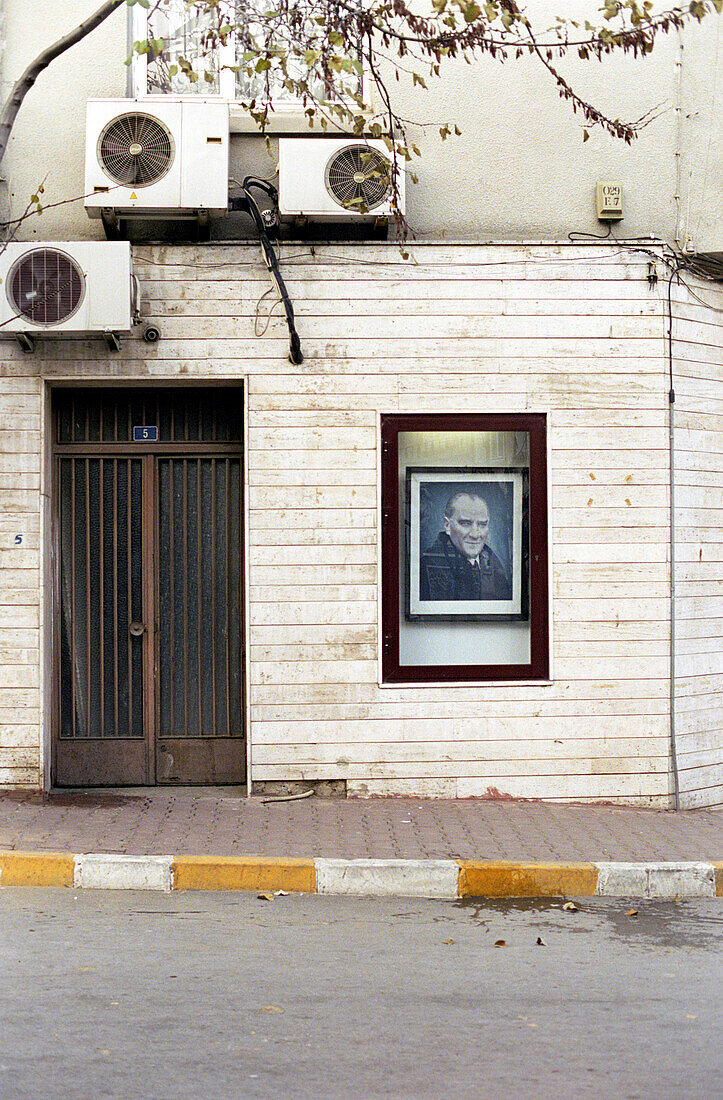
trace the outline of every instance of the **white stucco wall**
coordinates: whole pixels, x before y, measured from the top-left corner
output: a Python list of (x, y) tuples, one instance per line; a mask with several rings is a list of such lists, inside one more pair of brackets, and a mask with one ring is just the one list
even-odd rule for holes
[[(420, 238), (503, 240), (565, 239), (570, 231), (601, 232), (594, 210), (595, 180), (617, 178), (625, 188), (625, 219), (615, 232), (627, 238), (650, 235), (672, 241), (677, 236), (696, 250), (723, 250), (723, 144), (721, 140), (723, 80), (722, 18), (714, 17), (665, 39), (645, 61), (618, 57), (599, 63), (567, 59), (560, 68), (583, 96), (616, 117), (633, 119), (652, 111), (658, 115), (630, 147), (595, 130), (583, 144), (583, 123), (559, 97), (552, 81), (539, 63), (526, 58), (501, 65), (490, 59), (450, 64), (428, 90), (412, 89), (406, 79), (392, 83), (402, 116), (435, 125), (426, 129), (412, 127), (411, 134), (422, 150), (418, 185), (408, 187), (409, 223)], [(19, 213), (44, 177), (47, 204), (83, 194), (84, 101), (87, 97), (126, 96), (127, 12), (123, 8), (43, 74), (23, 105), (5, 162), (13, 213)], [(49, 6), (39, 0), (8, 0), (5, 7), (4, 91), (42, 45), (55, 39), (91, 10), (87, 0)], [(47, 212), (24, 226), (20, 238), (97, 238), (103, 230), (87, 220), (80, 202)], [(276, 150), (269, 159), (259, 138), (238, 135), (233, 139), (232, 166), (235, 174), (249, 170), (272, 174)], [(549, 0), (537, 0), (528, 6), (543, 27), (558, 7)], [(597, 0), (581, 0), (563, 6), (565, 15), (596, 14)], [(436, 126), (448, 121), (459, 122), (463, 136), (440, 142)], [(216, 227), (226, 237), (247, 233), (246, 223), (238, 217)]]

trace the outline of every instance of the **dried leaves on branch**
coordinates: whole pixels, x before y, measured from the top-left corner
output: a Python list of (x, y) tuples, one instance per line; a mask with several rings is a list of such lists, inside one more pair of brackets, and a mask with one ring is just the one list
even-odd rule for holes
[[(285, 102), (300, 102), (310, 126), (385, 139), (393, 159), (395, 176), (401, 161), (409, 162), (421, 152), (410, 136), (410, 124), (428, 125), (427, 120), (402, 118), (395, 106), (394, 86), (401, 72), (415, 85), (425, 89), (449, 60), (460, 59), (470, 64), (484, 55), (502, 62), (529, 56), (542, 65), (562, 97), (588, 126), (599, 126), (613, 136), (629, 143), (652, 116), (626, 121), (611, 117), (579, 95), (557, 67), (566, 54), (598, 62), (614, 52), (643, 57), (652, 51), (658, 38), (723, 8), (723, 0), (701, 0), (657, 11), (650, 0), (603, 0), (598, 23), (557, 17), (550, 26), (539, 30), (517, 0), (425, 0), (427, 11), (414, 10), (401, 0), (130, 0), (148, 9), (149, 38), (135, 43), (134, 50), (148, 56), (149, 87), (162, 91), (181, 91), (203, 80), (215, 91), (221, 71), (233, 71), (236, 97), (264, 133), (276, 109)], [(453, 119), (438, 128), (442, 139), (459, 130)]]
[[(538, 28), (517, 0), (419, 0), (426, 10), (415, 11), (403, 0), (106, 0), (85, 20), (37, 56), (13, 86), (0, 114), (0, 163), (22, 101), (44, 69), (124, 5), (146, 9), (147, 35), (134, 43), (133, 54), (147, 57), (148, 92), (189, 92), (201, 81), (210, 93), (220, 93), (222, 80), (231, 79), (231, 97), (243, 106), (264, 134), (275, 110), (286, 103), (300, 104), (310, 127), (381, 138), (390, 150), (392, 199), (396, 198), (400, 165), (422, 154), (410, 136), (412, 124), (430, 126), (429, 120), (404, 118), (395, 105), (394, 86), (401, 74), (415, 86), (425, 89), (451, 60), (472, 63), (485, 56), (504, 62), (528, 56), (543, 66), (561, 96), (585, 122), (629, 143), (654, 116), (652, 112), (630, 122), (611, 117), (577, 92), (557, 67), (565, 56), (601, 61), (613, 52), (643, 57), (652, 51), (659, 37), (723, 9), (723, 0), (692, 0), (682, 5), (656, 10), (651, 0), (603, 0), (595, 22), (556, 17), (550, 27)], [(437, 127), (442, 139), (460, 131), (454, 118)], [(403, 231), (407, 225), (399, 215), (397, 224)]]

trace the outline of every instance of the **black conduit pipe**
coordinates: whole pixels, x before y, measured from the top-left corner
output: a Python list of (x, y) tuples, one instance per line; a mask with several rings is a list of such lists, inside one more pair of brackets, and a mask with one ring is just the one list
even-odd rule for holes
[(238, 205), (242, 209), (246, 210), (251, 216), (257, 229), (264, 258), (283, 303), (289, 332), (289, 361), (295, 365), (300, 365), (304, 360), (299, 336), (295, 326), (295, 316), (292, 302), (280, 271), (278, 259), (264, 223), (259, 206), (251, 191), (255, 189), (265, 192), (272, 200), (275, 210), (278, 205), (278, 192), (275, 186), (266, 180), (251, 176), (246, 176), (241, 185), (242, 197)]

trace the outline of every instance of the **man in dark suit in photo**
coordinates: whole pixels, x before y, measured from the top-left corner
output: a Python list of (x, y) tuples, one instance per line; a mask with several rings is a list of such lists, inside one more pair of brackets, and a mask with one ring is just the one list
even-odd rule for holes
[(422, 556), (420, 563), (420, 599), (432, 601), (465, 601), (508, 600), (512, 598), (511, 580), (500, 560), (487, 543), (490, 520), (489, 508), (485, 500), (474, 491), (455, 492), (447, 501), (444, 511), (444, 530), (439, 532), (436, 540)]

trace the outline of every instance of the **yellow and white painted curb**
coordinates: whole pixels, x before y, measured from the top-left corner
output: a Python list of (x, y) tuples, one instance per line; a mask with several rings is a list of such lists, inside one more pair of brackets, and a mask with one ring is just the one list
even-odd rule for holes
[(333, 895), (418, 897), (452, 899), (467, 897), (494, 898), (614, 896), (641, 898), (723, 897), (723, 862), (627, 862), (564, 863), (464, 860), (360, 859), (181, 856), (141, 856), (98, 853), (74, 854), (8, 851), (0, 853), (0, 886), (27, 886), (127, 890), (208, 890), (279, 891)]

